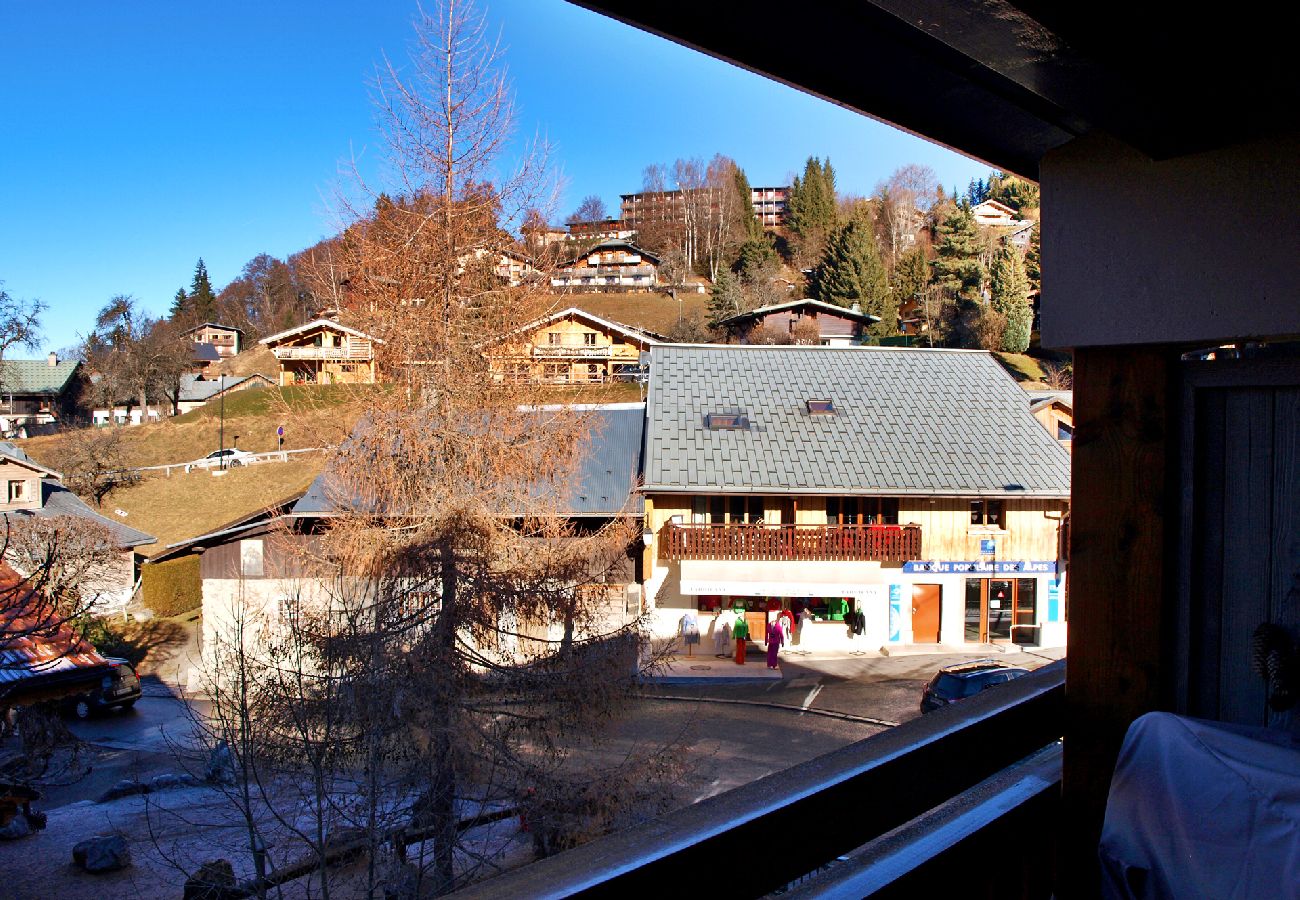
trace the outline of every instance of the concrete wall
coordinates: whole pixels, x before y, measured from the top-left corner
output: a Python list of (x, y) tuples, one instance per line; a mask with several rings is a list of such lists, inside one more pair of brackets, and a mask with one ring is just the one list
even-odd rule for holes
[(1300, 335), (1300, 283), (1294, 275), (1300, 228), (1300, 137), (1264, 141), (1156, 162), (1112, 139), (1095, 135), (1076, 140), (1047, 154), (1040, 167), (1042, 194), (1042, 337), (1044, 346), (1061, 347), (1188, 342), (1218, 343), (1238, 339)]

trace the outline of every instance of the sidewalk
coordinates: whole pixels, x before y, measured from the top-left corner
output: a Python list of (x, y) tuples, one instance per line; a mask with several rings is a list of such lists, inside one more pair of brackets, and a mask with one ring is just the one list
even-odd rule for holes
[(812, 651), (795, 648), (782, 650), (780, 657), (781, 668), (767, 669), (765, 651), (751, 642), (745, 665), (737, 665), (731, 656), (716, 656), (711, 653), (701, 653), (688, 657), (680, 652), (668, 656), (659, 675), (644, 678), (647, 683), (662, 685), (755, 683), (779, 681), (784, 678), (785, 664), (796, 664), (800, 669), (815, 668), (819, 662), (856, 659), (889, 659), (903, 657), (960, 657), (968, 659), (993, 658), (1008, 665), (1035, 665), (1063, 658), (1066, 654), (1065, 647), (1043, 648), (996, 644), (949, 645), (939, 644), (896, 645), (869, 651)]

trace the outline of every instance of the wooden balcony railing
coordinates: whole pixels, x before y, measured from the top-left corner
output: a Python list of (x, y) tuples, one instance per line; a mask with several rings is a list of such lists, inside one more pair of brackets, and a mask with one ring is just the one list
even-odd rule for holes
[(922, 559), (922, 531), (919, 525), (737, 525), (671, 524), (662, 527), (659, 536), (659, 557), (664, 560), (715, 560), (738, 561), (773, 560), (845, 561), (872, 561), (899, 562)]

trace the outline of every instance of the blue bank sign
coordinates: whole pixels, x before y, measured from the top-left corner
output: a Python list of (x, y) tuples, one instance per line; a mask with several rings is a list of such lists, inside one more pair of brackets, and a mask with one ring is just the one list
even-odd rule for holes
[(903, 569), (904, 573), (921, 574), (972, 574), (977, 575), (1056, 574), (1056, 561), (1001, 560), (999, 561), (909, 561), (904, 563)]

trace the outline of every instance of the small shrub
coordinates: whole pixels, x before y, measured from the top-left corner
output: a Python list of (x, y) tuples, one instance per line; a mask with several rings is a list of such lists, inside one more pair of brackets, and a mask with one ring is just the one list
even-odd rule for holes
[(144, 604), (160, 616), (168, 617), (177, 615), (200, 607), (202, 602), (202, 589), (200, 573), (200, 558), (196, 555), (188, 555), (173, 560), (142, 566), (142, 597)]

